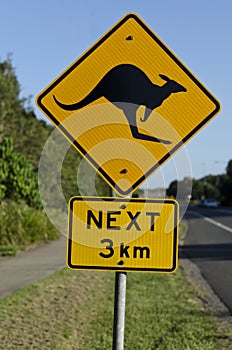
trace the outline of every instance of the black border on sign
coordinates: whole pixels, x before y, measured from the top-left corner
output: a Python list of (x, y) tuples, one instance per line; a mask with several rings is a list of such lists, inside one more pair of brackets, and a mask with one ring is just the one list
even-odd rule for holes
[[(175, 200), (169, 199), (151, 199), (129, 198), (107, 197), (80, 197), (72, 197), (69, 202), (69, 226), (68, 230), (67, 253), (67, 265), (70, 269), (83, 270), (90, 270), (113, 271), (122, 271), (126, 272), (133, 271), (152, 272), (156, 272), (171, 273), (175, 271), (177, 267), (177, 261), (178, 246), (177, 242), (178, 236), (178, 204)], [(145, 203), (149, 203), (174, 204), (174, 227), (173, 250), (173, 258), (172, 267), (168, 269), (162, 268), (138, 268), (140, 267), (132, 268), (126, 268), (116, 266), (114, 267), (93, 266), (73, 265), (71, 261), (72, 249), (72, 243), (73, 215), (73, 205), (75, 201), (96, 201), (112, 201), (122, 203), (134, 202)]]
[[(147, 178), (164, 163), (167, 159), (171, 157), (173, 153), (185, 143), (209, 121), (212, 117), (220, 111), (220, 104), (211, 94), (180, 61), (164, 44), (145, 24), (135, 13), (129, 13), (124, 17), (86, 52), (57, 79), (37, 97), (37, 104), (41, 109), (53, 122), (80, 152), (94, 167), (120, 195), (125, 196), (130, 194)], [(202, 91), (215, 105), (215, 109), (202, 121), (173, 148), (157, 163), (151, 167), (152, 168), (138, 180), (126, 191), (122, 191), (112, 179), (97, 163), (87, 152), (57, 120), (55, 116), (44, 106), (42, 101), (45, 96), (67, 76), (83, 61), (90, 55), (120, 27), (130, 18), (133, 18), (152, 38), (166, 53), (185, 73)]]

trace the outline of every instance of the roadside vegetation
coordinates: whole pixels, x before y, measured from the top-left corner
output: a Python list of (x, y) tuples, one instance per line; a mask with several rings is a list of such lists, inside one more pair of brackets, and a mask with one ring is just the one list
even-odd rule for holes
[[(20, 98), (21, 89), (12, 62), (10, 55), (6, 60), (0, 62), (0, 255), (14, 255), (20, 249), (25, 249), (29, 246), (42, 242), (46, 242), (58, 238), (59, 234), (50, 223), (43, 210), (40, 198), (38, 184), (38, 171), (40, 156), (46, 141), (54, 129), (53, 127), (42, 120), (37, 119), (30, 103), (30, 98)], [(70, 148), (64, 160), (61, 178), (64, 195), (67, 201), (71, 196), (80, 194), (76, 182), (76, 170), (81, 158), (75, 150)], [(104, 195), (109, 194), (109, 187), (97, 176), (96, 183), (100, 195)], [(52, 210), (59, 210), (63, 208), (56, 208), (56, 191), (51, 190), (52, 195), (50, 199)], [(46, 169), (45, 178), (49, 179), (53, 175), (48, 162)]]
[(18, 250), (23, 250), (36, 244), (43, 242), (48, 242), (59, 238), (59, 233), (50, 222), (43, 210), (30, 207), (24, 202), (16, 203), (12, 201), (2, 201), (0, 204), (0, 255), (4, 256), (9, 255), (15, 255)]
[(214, 199), (222, 205), (228, 206), (232, 206), (232, 160), (229, 160), (225, 170), (226, 171), (224, 174), (214, 175), (208, 175), (198, 180), (194, 179), (186, 178), (181, 181), (177, 182), (177, 180), (171, 182), (167, 190), (167, 195), (170, 196), (176, 197), (178, 188), (181, 189), (182, 194), (183, 198), (187, 198), (191, 192), (191, 201), (196, 201), (197, 202), (203, 199)]
[[(106, 350), (111, 349), (113, 325), (114, 273), (107, 272), (73, 271), (64, 269), (0, 301), (0, 345), (4, 349), (74, 350)], [(203, 303), (204, 297), (203, 292), (188, 284), (180, 268), (176, 273), (169, 275), (162, 274), (128, 273), (127, 284), (125, 341), (125, 350), (200, 350), (232, 350), (232, 328), (228, 324), (217, 318), (209, 307)]]

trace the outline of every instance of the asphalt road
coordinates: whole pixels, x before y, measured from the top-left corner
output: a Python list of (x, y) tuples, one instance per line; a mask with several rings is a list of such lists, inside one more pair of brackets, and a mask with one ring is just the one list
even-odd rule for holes
[(20, 252), (14, 257), (5, 257), (0, 259), (0, 298), (3, 298), (23, 287), (33, 283), (42, 278), (65, 266), (66, 244), (66, 240), (64, 236), (61, 236), (61, 239), (48, 244), (44, 244), (25, 252)]
[(189, 230), (185, 240), (184, 245), (181, 249), (184, 255), (193, 261), (199, 268), (202, 275), (207, 281), (216, 294), (229, 309), (232, 314), (232, 209), (220, 208), (202, 208), (195, 206), (190, 206), (185, 216), (188, 221)]

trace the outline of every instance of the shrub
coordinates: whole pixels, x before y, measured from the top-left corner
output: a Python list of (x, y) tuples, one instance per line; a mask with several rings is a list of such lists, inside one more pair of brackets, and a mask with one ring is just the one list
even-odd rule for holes
[(8, 199), (12, 199), (18, 201), (22, 199), (26, 201), (30, 205), (36, 207), (41, 207), (38, 188), (37, 178), (37, 174), (34, 172), (32, 164), (29, 163), (24, 155), (15, 153), (13, 147), (13, 142), (11, 138), (4, 138), (0, 145), (0, 200)]
[(0, 204), (0, 255), (2, 251), (5, 255), (7, 251), (10, 251), (8, 255), (13, 253), (17, 248), (22, 249), (35, 243), (40, 242), (47, 242), (59, 238), (59, 233), (50, 222), (46, 215), (44, 211), (37, 209), (29, 207), (25, 202), (17, 203), (10, 201), (2, 201)]

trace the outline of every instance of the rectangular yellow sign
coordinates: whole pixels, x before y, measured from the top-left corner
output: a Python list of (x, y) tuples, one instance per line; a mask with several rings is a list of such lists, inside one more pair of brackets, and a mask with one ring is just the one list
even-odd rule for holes
[(177, 267), (178, 239), (178, 204), (175, 200), (163, 199), (113, 198), (83, 197), (73, 197), (69, 203), (69, 234), (67, 248), (67, 265), (72, 269), (91, 269), (98, 270), (131, 271), (163, 272), (170, 273), (175, 271)]

